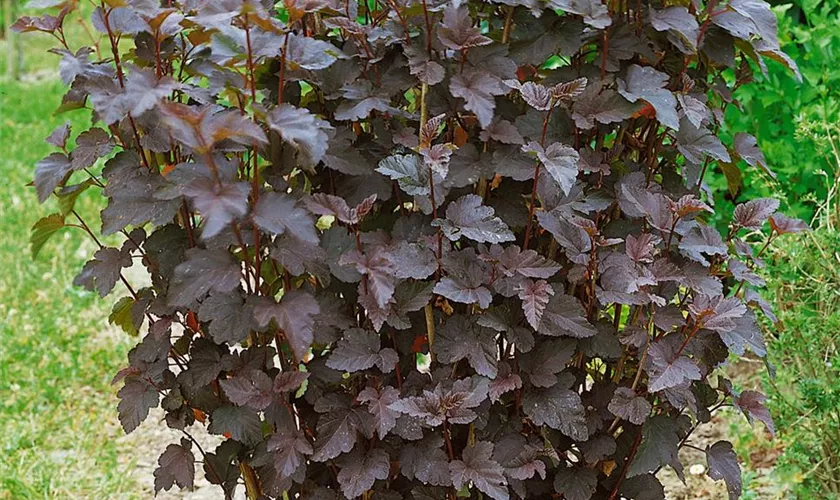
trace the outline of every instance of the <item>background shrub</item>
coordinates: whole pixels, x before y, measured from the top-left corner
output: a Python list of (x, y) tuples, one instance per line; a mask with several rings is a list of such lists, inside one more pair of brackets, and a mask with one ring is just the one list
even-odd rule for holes
[(745, 128), (753, 131), (776, 177), (745, 172), (727, 177), (720, 171), (715, 178), (716, 200), (724, 215), (732, 210), (730, 200), (738, 202), (755, 197), (768, 196), (778, 197), (789, 213), (810, 220), (829, 196), (829, 190), (837, 184), (837, 160), (828, 138), (837, 143), (840, 118), (840, 70), (836, 63), (840, 49), (840, 33), (836, 28), (840, 5), (836, 0), (805, 0), (777, 4), (773, 8), (780, 22), (780, 43), (783, 51), (797, 61), (803, 79), (799, 82), (782, 63), (767, 61), (763, 72), (755, 71), (755, 84), (742, 87), (736, 96), (737, 104), (727, 109), (727, 121), (733, 133)]
[(836, 382), (840, 373), (840, 355), (837, 350), (840, 339), (840, 278), (837, 268), (840, 239), (835, 222), (824, 215), (812, 234), (791, 239), (778, 247), (769, 257), (766, 273), (776, 277), (769, 289), (769, 296), (779, 307), (778, 321), (769, 325), (771, 360), (776, 369), (774, 377), (765, 376), (764, 381), (771, 395), (769, 406), (777, 421), (784, 450), (778, 462), (781, 474), (792, 479), (790, 485), (799, 498), (829, 498), (840, 495), (840, 399), (840, 389)]
[[(249, 497), (350, 498), (453, 498), (457, 495), (496, 498), (662, 498), (655, 472), (667, 465), (683, 473), (676, 453), (715, 410), (731, 404), (773, 430), (762, 395), (709, 376), (732, 353), (766, 354), (754, 311), (770, 311), (753, 289), (764, 284), (755, 271), (772, 239), (807, 229), (804, 223), (777, 213), (778, 201), (758, 198), (737, 207), (724, 238), (713, 226), (707, 171), (741, 163), (770, 172), (753, 136), (740, 131), (725, 145), (717, 135), (733, 93), (751, 80), (750, 62), (767, 56), (793, 64), (779, 48), (774, 15), (762, 0), (735, 0), (702, 8), (578, 0), (548, 3), (293, 2), (276, 7), (250, 2), (100, 4), (91, 20), (110, 45), (101, 52), (67, 45), (62, 22), (72, 3), (58, 5), (59, 14), (21, 18), (15, 30), (49, 32), (59, 41), (60, 75), (70, 87), (60, 111), (93, 112), (93, 126), (76, 135), (63, 125), (46, 140), (58, 150), (37, 164), (34, 183), (39, 200), (58, 195), (61, 209), (32, 228), (34, 254), (56, 232), (70, 227), (84, 231), (100, 246), (75, 281), (105, 297), (121, 281), (130, 293), (115, 304), (110, 320), (142, 338), (118, 376), (120, 422), (131, 433), (158, 404), (185, 438), (165, 448), (155, 474), (155, 490), (192, 486), (197, 456), (208, 479), (230, 496), (241, 480)], [(725, 481), (732, 498), (741, 494), (740, 469), (730, 443), (721, 440), (705, 449), (711, 478)], [(101, 235), (123, 234), (122, 244), (109, 247), (73, 208), (80, 192), (99, 189), (109, 202), (101, 214)], [(214, 450), (203, 450), (190, 434), (196, 425), (228, 438)], [(135, 290), (122, 273), (136, 261), (146, 267), (151, 283)]]

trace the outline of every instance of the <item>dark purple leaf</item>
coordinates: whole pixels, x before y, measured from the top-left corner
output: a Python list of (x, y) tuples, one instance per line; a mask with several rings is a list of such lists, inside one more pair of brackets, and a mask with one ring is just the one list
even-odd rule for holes
[(428, 147), (440, 134), (444, 125), (445, 127), (446, 113), (429, 118), (420, 130), (418, 142), (424, 147)]
[(625, 387), (619, 387), (616, 390), (608, 406), (609, 411), (615, 415), (636, 425), (642, 425), (650, 414), (653, 406), (644, 398), (636, 395), (632, 389)]
[(190, 353), (191, 358), (188, 364), (188, 372), (192, 377), (194, 385), (198, 387), (204, 386), (209, 384), (218, 377), (221, 372), (232, 368), (232, 358), (225, 348), (217, 346), (209, 340), (202, 339), (193, 343)]
[(497, 245), (493, 245), (488, 254), (484, 254), (479, 257), (484, 260), (497, 262), (505, 276), (511, 277), (517, 274), (526, 277), (547, 279), (559, 272), (561, 268), (559, 264), (542, 256), (534, 250), (521, 250), (519, 246), (513, 245), (503, 248)]
[(697, 295), (693, 303), (688, 306), (689, 312), (696, 323), (708, 329), (721, 333), (733, 330), (737, 325), (736, 321), (745, 315), (747, 311), (746, 307), (739, 298), (735, 297), (724, 298), (723, 296), (716, 296), (711, 298), (704, 295)]
[(477, 304), (483, 309), (489, 307), (492, 300), (492, 294), (489, 289), (481, 285), (480, 281), (447, 276), (442, 278), (434, 287), (433, 292), (449, 299), (455, 302), (467, 304)]
[(400, 188), (408, 194), (414, 196), (423, 196), (428, 195), (430, 191), (429, 184), (429, 175), (428, 170), (420, 160), (419, 155), (409, 154), (407, 155), (395, 155), (389, 156), (379, 162), (376, 171), (388, 177), (393, 180), (398, 181)]
[(523, 147), (524, 152), (535, 155), (545, 168), (560, 188), (564, 195), (568, 195), (577, 178), (579, 155), (575, 149), (560, 143), (553, 143), (544, 149), (537, 143), (531, 142)]
[(46, 14), (40, 17), (22, 16), (9, 28), (13, 31), (21, 33), (36, 31), (51, 33), (62, 26), (64, 19), (71, 9), (68, 7), (61, 10), (58, 17)]
[(203, 321), (211, 321), (207, 330), (216, 342), (236, 343), (242, 341), (252, 331), (258, 329), (253, 317), (253, 308), (250, 304), (246, 304), (240, 294), (234, 293), (211, 293), (207, 298), (203, 300), (198, 312)]
[(73, 284), (77, 286), (82, 286), (91, 291), (95, 290), (99, 293), (100, 297), (105, 297), (114, 287), (121, 277), (121, 272), (122, 268), (132, 266), (132, 260), (130, 255), (126, 255), (115, 248), (106, 247), (99, 250), (94, 254), (94, 258), (86, 263), (80, 274), (73, 279)]
[(337, 479), (346, 498), (356, 498), (372, 488), (377, 479), (384, 480), (388, 478), (388, 472), (390, 468), (390, 461), (387, 453), (383, 449), (376, 448), (366, 452), (356, 451), (340, 458), (338, 462), (341, 468), (338, 474)]
[(352, 450), (358, 437), (357, 431), (364, 431), (367, 435), (366, 428), (372, 429), (372, 420), (369, 413), (362, 409), (358, 411), (348, 408), (337, 408), (319, 417), (316, 430), (317, 436), (314, 446), (314, 453), (311, 458), (317, 462), (327, 461)]
[(390, 405), (398, 400), (400, 395), (398, 390), (390, 386), (386, 386), (380, 390), (368, 387), (361, 391), (357, 397), (358, 401), (362, 403), (366, 403), (373, 418), (375, 427), (380, 440), (384, 439), (387, 434), (396, 426), (399, 413), (389, 407)]
[(396, 247), (391, 249), (389, 259), (394, 268), (393, 272), (395, 277), (401, 279), (415, 279), (420, 280), (430, 277), (437, 269), (437, 265), (434, 253), (429, 249), (421, 245), (409, 243), (401, 240)]
[(459, 489), (468, 484), (472, 483), (477, 489), (495, 500), (509, 500), (509, 493), (507, 487), (507, 481), (503, 474), (504, 470), (500, 464), (491, 458), (493, 454), (493, 444), (485, 441), (480, 441), (464, 449), (461, 460), (455, 460), (450, 463), (450, 471), (454, 487)]
[(570, 81), (557, 84), (553, 86), (549, 89), (553, 98), (560, 102), (572, 100), (580, 96), (586, 88), (588, 81), (586, 77), (582, 77)]
[(56, 147), (63, 149), (66, 145), (70, 135), (71, 127), (71, 123), (68, 121), (58, 127), (52, 131), (50, 135), (45, 139), (46, 142)]
[(431, 171), (442, 179), (447, 177), (449, 170), (449, 163), (454, 150), (454, 146), (450, 144), (437, 144), (427, 147), (421, 148), (420, 152), (425, 164)]
[(553, 210), (548, 212), (544, 211), (537, 212), (537, 216), (540, 226), (552, 234), (566, 254), (567, 258), (573, 262), (580, 264), (585, 264), (589, 258), (589, 253), (592, 247), (592, 240), (588, 233), (581, 226), (574, 223), (574, 218), (568, 214), (561, 210)]
[(570, 375), (564, 374), (556, 384), (547, 389), (540, 389), (527, 392), (523, 399), (523, 412), (537, 425), (546, 425), (561, 432), (576, 441), (587, 441), (589, 433), (586, 423), (586, 412), (579, 394), (569, 389), (573, 381)]
[(539, 348), (522, 354), (520, 364), (521, 368), (528, 376), (528, 380), (536, 387), (551, 387), (558, 383), (558, 374), (564, 370), (575, 354), (575, 342), (570, 339), (550, 339), (539, 344)]
[(212, 291), (224, 293), (231, 292), (239, 286), (241, 277), (240, 266), (226, 251), (208, 250), (194, 248), (187, 251), (186, 260), (175, 268), (168, 294), (168, 303), (173, 306), (188, 306)]
[(267, 326), (273, 318), (286, 337), (297, 359), (303, 359), (307, 352), (313, 340), (313, 332), (314, 318), (320, 311), (318, 303), (310, 294), (300, 290), (291, 290), (284, 295), (278, 304), (271, 300), (262, 301), (254, 305), (254, 316), (258, 324), (262, 327)]
[(597, 85), (589, 85), (574, 103), (572, 116), (577, 127), (588, 130), (594, 128), (596, 122), (606, 125), (622, 121), (630, 117), (641, 107), (640, 103), (630, 102), (617, 92), (610, 89), (602, 89)]
[(641, 441), (634, 459), (631, 463), (627, 472), (627, 477), (629, 478), (658, 470), (661, 466), (670, 465), (681, 475), (682, 467), (678, 458), (678, 451), (679, 437), (677, 433), (679, 426), (674, 418), (664, 415), (659, 415), (648, 419), (643, 428)]
[(181, 87), (172, 77), (165, 76), (158, 78), (154, 72), (134, 67), (126, 80), (125, 92), (121, 96), (121, 108), (125, 110), (124, 113), (131, 113), (133, 117), (138, 117), (144, 113), (156, 107), (159, 101), (166, 99), (174, 91)]
[(685, 94), (677, 94), (677, 99), (680, 104), (681, 109), (688, 121), (694, 126), (698, 128), (706, 121), (709, 119), (709, 110), (704, 102), (691, 95)]
[(759, 392), (751, 390), (745, 390), (739, 395), (733, 393), (733, 402), (737, 408), (741, 410), (747, 418), (752, 426), (755, 418), (764, 423), (771, 435), (775, 435), (775, 427), (770, 412), (764, 404), (767, 399), (765, 395)]
[(758, 307), (767, 318), (775, 324), (778, 320), (775, 314), (774, 314), (772, 306), (755, 291), (751, 289), (746, 289), (744, 297), (746, 303), (755, 307)]
[(96, 9), (93, 16), (93, 24), (96, 29), (103, 33), (109, 33), (133, 35), (145, 31), (151, 31), (149, 24), (143, 19), (135, 9), (127, 7), (116, 7), (104, 11), (100, 8)]
[(663, 340), (650, 344), (648, 351), (648, 371), (650, 379), (649, 392), (656, 392), (677, 386), (687, 381), (700, 380), (701, 372), (696, 363), (689, 358), (679, 353), (679, 348), (667, 340)]
[(371, 295), (379, 308), (385, 308), (393, 296), (396, 287), (395, 270), (387, 252), (378, 247), (371, 252), (363, 254), (356, 250), (343, 254), (339, 260), (339, 265), (354, 265), (357, 271), (364, 276), (366, 281), (362, 282), (362, 288)]
[(476, 195), (470, 194), (464, 196), (453, 202), (447, 207), (446, 219), (439, 219), (433, 222), (433, 225), (440, 226), (447, 238), (453, 241), (458, 241), (462, 236), (480, 243), (500, 243), (514, 240), (514, 236), (508, 227), (500, 218), (495, 216), (493, 208), (482, 204), (482, 198)]
[(262, 371), (254, 370), (247, 373), (238, 375), (235, 378), (220, 380), (219, 383), (225, 394), (233, 403), (239, 406), (248, 406), (257, 410), (263, 410), (271, 404), (272, 400), (272, 380)]
[(332, 129), (328, 122), (314, 116), (306, 108), (299, 108), (283, 103), (271, 111), (267, 116), (267, 122), (270, 128), (278, 133), (284, 141), (300, 151), (306, 158), (309, 164), (316, 165), (323, 159), (327, 150), (329, 137), (327, 131)]
[(164, 181), (161, 175), (140, 166), (139, 158), (135, 152), (121, 152), (107, 162), (102, 175), (108, 180), (103, 192), (109, 199), (108, 205), (102, 213), (102, 231), (104, 235), (112, 234), (131, 225), (138, 225), (151, 221), (155, 226), (169, 223), (182, 204), (180, 199), (162, 200), (155, 197), (155, 192), (163, 187)]
[(532, 82), (521, 83), (517, 80), (510, 79), (503, 82), (512, 89), (518, 90), (524, 101), (533, 108), (540, 111), (546, 111), (554, 107), (555, 105), (550, 89), (538, 83)]
[(195, 476), (195, 457), (190, 449), (191, 443), (183, 438), (181, 444), (169, 444), (158, 460), (158, 466), (154, 472), (154, 483), (155, 495), (162, 490), (168, 490), (175, 484), (182, 489), (193, 487)]
[(522, 302), (523, 311), (528, 322), (534, 330), (539, 330), (540, 322), (544, 311), (549, 301), (550, 297), (554, 295), (554, 289), (544, 280), (531, 281), (533, 280), (524, 280), (518, 289), (518, 295)]
[(150, 409), (158, 406), (159, 402), (159, 394), (154, 386), (145, 380), (137, 377), (130, 377), (125, 380), (125, 385), (118, 391), (117, 395), (120, 400), (118, 407), (119, 420), (126, 434), (130, 433), (138, 427), (147, 417)]
[(210, 418), (210, 423), (207, 429), (210, 433), (219, 435), (228, 434), (235, 440), (247, 445), (253, 445), (261, 441), (262, 437), (262, 430), (260, 417), (256, 411), (250, 408), (230, 405), (225, 405), (213, 411)]
[(286, 372), (282, 372), (276, 376), (273, 382), (273, 390), (278, 393), (290, 392), (295, 391), (309, 378), (310, 374), (311, 373), (299, 371), (290, 371)]
[(698, 164), (702, 164), (705, 157), (708, 156), (719, 161), (729, 163), (731, 160), (728, 152), (721, 142), (720, 139), (707, 129), (703, 127), (697, 127), (686, 118), (681, 121), (677, 135), (677, 148), (685, 157), (690, 163)]
[(589, 500), (595, 492), (598, 482), (598, 470), (584, 467), (578, 467), (566, 466), (558, 469), (554, 479), (554, 490), (568, 500)]
[(494, 443), (494, 452), (492, 458), (503, 467), (508, 478), (523, 481), (538, 475), (544, 480), (546, 476), (546, 464), (539, 458), (549, 454), (545, 447), (533, 442), (529, 442), (522, 436), (518, 434), (507, 434)]
[(279, 429), (277, 433), (271, 436), (267, 443), (267, 451), (272, 452), (274, 457), (274, 466), (278, 473), (285, 477), (291, 476), (304, 462), (307, 456), (311, 455), (313, 451), (312, 445), (300, 431), (288, 429)]
[(665, 492), (662, 483), (652, 474), (642, 474), (627, 479), (622, 484), (620, 488), (621, 495), (634, 500), (666, 500)]
[(585, 459), (588, 464), (595, 464), (604, 459), (614, 454), (617, 448), (615, 439), (609, 435), (598, 435), (593, 437), (581, 446)]
[(680, 125), (676, 110), (676, 100), (672, 92), (667, 89), (668, 75), (646, 66), (631, 65), (628, 69), (626, 79), (619, 82), (619, 93), (630, 102), (635, 102), (641, 99), (650, 104), (656, 112), (656, 118), (664, 125), (674, 130), (680, 130)]
[(409, 65), (412, 76), (413, 75), (422, 82), (430, 86), (435, 85), (443, 81), (445, 74), (444, 68), (437, 62), (428, 60), (423, 57), (419, 57), (415, 58), (409, 58)]
[(759, 230), (767, 220), (771, 216), (775, 213), (779, 206), (779, 200), (772, 198), (761, 198), (748, 201), (735, 207), (733, 218), (737, 227), (753, 230)]
[(64, 153), (53, 153), (36, 163), (34, 181), (39, 201), (42, 203), (50, 197), (58, 186), (63, 184), (70, 173), (74, 170), (70, 160)]
[(253, 217), (254, 223), (263, 230), (276, 235), (281, 235), (286, 233), (310, 244), (316, 245), (320, 242), (315, 227), (315, 221), (307, 211), (297, 206), (297, 200), (284, 193), (267, 193), (262, 195), (254, 210)]
[(483, 142), (487, 142), (490, 140), (494, 140), (504, 144), (522, 144), (524, 140), (519, 132), (511, 122), (502, 119), (500, 120), (495, 120), (486, 128), (480, 133), (480, 138)]
[(308, 209), (316, 215), (329, 215), (333, 216), (345, 224), (354, 225), (358, 224), (364, 216), (371, 211), (376, 200), (376, 194), (371, 195), (358, 205), (351, 209), (345, 200), (339, 197), (321, 193), (317, 193), (305, 199), (305, 203)]
[(500, 363), (498, 369), (497, 377), (489, 384), (489, 395), (491, 402), (495, 402), (499, 400), (502, 395), (506, 393), (511, 392), (522, 387), (522, 380), (519, 375), (511, 372), (510, 366), (506, 363)]
[(183, 194), (191, 199), (194, 208), (203, 218), (203, 223), (201, 237), (206, 240), (217, 235), (232, 222), (247, 214), (250, 186), (247, 182), (225, 183), (220, 183), (208, 178), (195, 180), (182, 188)]
[(763, 357), (767, 354), (767, 349), (762, 334), (761, 329), (757, 323), (754, 315), (751, 311), (747, 311), (744, 315), (734, 319), (735, 326), (730, 330), (718, 330), (719, 335), (732, 353), (739, 355), (744, 355), (746, 347), (758, 356)]
[(499, 78), (485, 71), (471, 67), (468, 67), (450, 79), (450, 92), (455, 97), (465, 99), (464, 107), (475, 114), (479, 122), (483, 128), (488, 127), (492, 122), (496, 105), (494, 96), (502, 95), (507, 92), (505, 86)]
[(76, 140), (77, 147), (71, 153), (70, 157), (73, 170), (79, 170), (91, 166), (98, 159), (108, 155), (113, 149), (114, 145), (110, 136), (103, 130), (99, 128), (92, 128), (92, 129), (82, 132)]
[(552, 336), (568, 336), (576, 338), (584, 338), (594, 336), (598, 331), (585, 319), (583, 309), (576, 298), (562, 293), (556, 293), (550, 300), (543, 314), (538, 331), (542, 334)]
[(307, 70), (322, 70), (329, 67), (339, 58), (344, 56), (340, 50), (332, 44), (325, 41), (314, 38), (296, 34), (292, 32), (288, 34), (288, 48), (286, 52), (286, 60), (290, 70), (304, 69)]
[(686, 54), (690, 54), (695, 53), (697, 49), (696, 45), (699, 37), (699, 25), (694, 15), (689, 12), (687, 8), (679, 6), (672, 6), (659, 11), (651, 9), (650, 14), (650, 21), (653, 28), (658, 31), (667, 31), (669, 40), (681, 51)]
[(793, 234), (808, 231), (811, 229), (806, 222), (777, 213), (770, 217), (770, 225), (773, 230), (780, 235), (787, 234)]
[(439, 39), (443, 45), (450, 49), (457, 51), (473, 47), (485, 45), (492, 43), (492, 39), (482, 35), (478, 27), (473, 27), (473, 23), (469, 16), (469, 10), (466, 5), (456, 6), (456, 4), (448, 4), (444, 11), (443, 18), (440, 26), (436, 31)]
[(771, 171), (768, 166), (764, 155), (758, 146), (755, 137), (746, 133), (740, 132), (735, 134), (733, 145), (736, 155), (752, 167), (759, 167), (768, 174), (772, 178), (776, 179), (776, 174)]
[(438, 360), (444, 363), (453, 363), (465, 358), (478, 374), (494, 379), (498, 372), (498, 349), (495, 339), (496, 335), (494, 331), (476, 324), (466, 316), (458, 315), (449, 318), (443, 326), (437, 333), (434, 344), (434, 354)]
[(409, 479), (417, 479), (421, 482), (435, 486), (451, 486), (452, 482), (449, 467), (449, 460), (442, 448), (444, 439), (439, 436), (430, 436), (415, 444), (409, 444), (401, 449), (399, 462), (402, 474)]
[(706, 457), (709, 470), (708, 474), (713, 480), (718, 481), (723, 480), (726, 485), (730, 500), (735, 500), (740, 498), (742, 490), (742, 483), (741, 472), (737, 457), (733, 449), (732, 444), (726, 441), (719, 441), (706, 448)]
[(625, 252), (635, 263), (652, 263), (653, 261), (655, 246), (662, 241), (661, 238), (650, 233), (642, 233), (637, 237), (633, 235), (628, 235), (626, 239)]
[(382, 89), (374, 87), (370, 81), (361, 79), (353, 83), (342, 88), (343, 96), (346, 99), (338, 107), (335, 112), (335, 119), (343, 121), (345, 120), (354, 121), (367, 118), (373, 111), (386, 112), (396, 112), (398, 115), (400, 111), (390, 106), (390, 99), (388, 95), (383, 93)]
[(251, 147), (254, 143), (265, 144), (267, 140), (265, 133), (261, 127), (237, 110), (218, 111), (210, 106), (194, 107), (166, 101), (158, 107), (172, 137), (176, 140), (201, 153), (208, 153), (215, 145), (224, 141), (229, 141)]
[(380, 339), (377, 333), (359, 328), (353, 328), (344, 332), (342, 338), (330, 355), (327, 361), (327, 366), (334, 369), (347, 372), (355, 372), (365, 370), (375, 366), (384, 373), (388, 373), (393, 370), (398, 360), (398, 355), (392, 348), (380, 348)]
[(318, 278), (325, 284), (329, 282), (330, 273), (326, 259), (326, 253), (323, 248), (304, 241), (287, 233), (275, 238), (273, 247), (270, 256), (294, 276), (300, 276), (307, 272)]
[(711, 265), (704, 255), (715, 256), (727, 254), (728, 249), (719, 232), (713, 226), (700, 225), (695, 227), (681, 239), (679, 246), (681, 253), (705, 266)]
[(583, 22), (595, 29), (603, 29), (613, 24), (606, 5), (599, 0), (552, 0), (547, 4), (554, 9), (560, 9), (566, 12), (583, 16)]

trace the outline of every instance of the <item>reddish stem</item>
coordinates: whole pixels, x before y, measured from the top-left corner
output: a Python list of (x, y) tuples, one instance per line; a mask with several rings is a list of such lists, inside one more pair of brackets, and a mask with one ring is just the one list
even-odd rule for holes
[[(523, 250), (527, 250), (529, 246), (532, 230), (532, 226), (535, 213), (536, 197), (541, 163), (538, 159), (535, 164), (532, 189), (529, 208), (529, 216), (525, 232), (523, 244)], [(546, 112), (544, 120), (540, 142), (540, 146), (544, 147), (548, 124), (550, 119), (552, 108), (549, 108)]]

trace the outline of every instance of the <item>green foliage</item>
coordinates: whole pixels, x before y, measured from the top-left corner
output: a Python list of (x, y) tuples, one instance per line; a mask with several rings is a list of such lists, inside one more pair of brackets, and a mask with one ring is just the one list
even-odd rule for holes
[[(754, 169), (742, 169), (743, 185), (736, 194), (735, 201), (783, 193), (782, 207), (789, 213), (807, 219), (812, 217), (838, 174), (834, 152), (828, 141), (830, 133), (836, 141), (838, 134), (837, 125), (840, 121), (840, 66), (837, 62), (840, 51), (840, 30), (838, 24), (840, 0), (797, 0), (792, 3), (779, 4), (773, 8), (779, 20), (779, 32), (782, 49), (796, 61), (802, 74), (803, 82), (799, 83), (782, 64), (769, 60), (766, 75), (756, 74), (756, 84), (743, 86), (735, 95), (741, 106), (730, 105), (727, 110), (727, 121), (733, 130), (752, 129), (770, 167), (778, 176), (776, 182)], [(723, 172), (718, 172), (715, 187), (727, 184)], [(733, 198), (731, 194), (718, 196), (718, 201)]]
[(785, 241), (768, 259), (767, 275), (775, 277), (770, 289), (778, 306), (779, 323), (768, 329), (772, 362), (777, 366), (776, 380), (765, 380), (771, 399), (771, 408), (785, 450), (778, 463), (779, 475), (786, 476), (798, 483), (792, 489), (802, 498), (836, 498), (840, 493), (840, 387), (837, 383), (840, 372), (840, 270), (840, 233), (834, 225), (826, 222), (813, 233)]

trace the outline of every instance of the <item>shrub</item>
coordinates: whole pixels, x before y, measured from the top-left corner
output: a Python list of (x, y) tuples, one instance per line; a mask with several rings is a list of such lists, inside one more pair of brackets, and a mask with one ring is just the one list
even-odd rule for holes
[[(700, 9), (592, 0), (486, 3), (290, 1), (276, 8), (255, 2), (102, 3), (93, 14), (93, 25), (105, 37), (101, 51), (66, 46), (60, 15), (20, 19), (17, 30), (51, 32), (59, 42), (60, 75), (70, 87), (61, 110), (92, 110), (95, 125), (77, 135), (71, 152), (67, 126), (47, 138), (61, 150), (38, 163), (34, 185), (41, 200), (57, 193), (62, 211), (38, 222), (33, 231), (34, 251), (63, 226), (86, 230), (100, 247), (75, 281), (105, 297), (122, 280), (128, 289), (109, 318), (130, 333), (147, 331), (119, 375), (119, 416), (126, 433), (135, 429), (158, 404), (183, 439), (166, 447), (155, 473), (155, 490), (192, 486), (197, 454), (207, 478), (231, 496), (241, 478), (249, 498), (456, 498), (663, 498), (655, 473), (666, 464), (683, 473), (677, 452), (718, 407), (733, 405), (773, 428), (761, 395), (709, 377), (730, 353), (766, 352), (752, 309), (768, 310), (753, 291), (760, 254), (775, 236), (803, 230), (805, 224), (775, 213), (779, 203), (763, 198), (739, 206), (725, 238), (706, 222), (711, 215), (703, 177), (712, 164), (740, 162), (767, 168), (753, 136), (741, 132), (728, 147), (715, 135), (733, 91), (749, 80), (749, 58), (780, 57), (773, 14), (762, 0), (737, 0)], [(73, 210), (73, 201), (84, 190), (99, 190), (109, 200), (101, 215), (101, 234), (125, 236), (121, 245), (106, 246)], [(706, 449), (711, 477), (725, 481), (733, 498), (741, 492), (740, 466), (730, 444), (722, 440)], [(122, 270), (139, 261), (149, 271), (150, 285), (134, 290)], [(228, 438), (214, 450), (203, 450), (191, 436), (193, 426)], [(759, 231), (770, 218), (771, 234), (758, 239)], [(756, 254), (749, 241), (765, 244)]]
[(788, 241), (768, 257), (769, 294), (779, 306), (778, 319), (768, 330), (773, 364), (778, 367), (774, 378), (764, 377), (770, 396), (768, 406), (776, 417), (784, 450), (778, 461), (779, 470), (795, 480), (790, 482), (798, 498), (833, 498), (840, 495), (840, 390), (837, 383), (840, 372), (840, 352), (838, 346), (840, 327), (840, 300), (837, 293), (840, 281), (836, 263), (840, 235), (836, 228), (836, 213), (821, 212), (820, 224), (808, 238), (800, 237)]
[(722, 186), (728, 183), (730, 190), (721, 189), (716, 192), (716, 201), (728, 205), (724, 198), (742, 200), (765, 196), (780, 197), (784, 208), (794, 215), (807, 219), (813, 217), (839, 175), (833, 153), (826, 143), (831, 136), (837, 137), (837, 125), (840, 121), (840, 73), (833, 56), (840, 50), (840, 32), (836, 28), (839, 3), (835, 0), (797, 0), (773, 6), (780, 23), (780, 42), (782, 49), (797, 61), (803, 78), (799, 82), (778, 62), (768, 61), (764, 72), (756, 72), (754, 84), (745, 87), (737, 95), (738, 106), (729, 106), (727, 113), (728, 124), (735, 130), (744, 127), (755, 127), (753, 132), (776, 176), (732, 175), (735, 171), (731, 170), (725, 175), (718, 175), (716, 181)]

